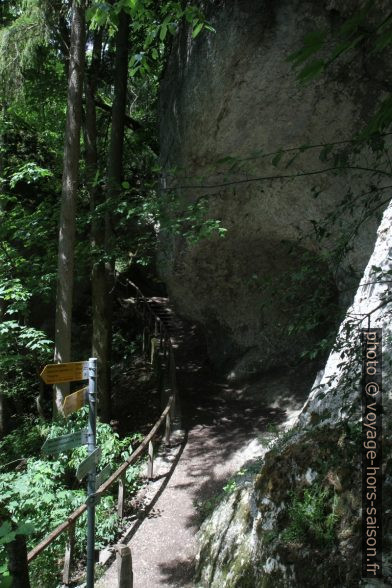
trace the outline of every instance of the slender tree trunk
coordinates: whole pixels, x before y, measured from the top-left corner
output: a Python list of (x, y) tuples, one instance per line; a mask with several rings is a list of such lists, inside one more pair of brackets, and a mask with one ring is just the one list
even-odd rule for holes
[(123, 173), (123, 161), (124, 139), (125, 122), (127, 95), (128, 59), (128, 52), (129, 44), (128, 40), (129, 28), (129, 17), (125, 12), (121, 12), (119, 19), (119, 26), (116, 39), (115, 74), (114, 85), (114, 97), (112, 111), (111, 132), (108, 156), (108, 167), (107, 172), (109, 193), (115, 193), (121, 188), (121, 184)]
[[(106, 198), (107, 202), (118, 193), (121, 188), (121, 182), (123, 178), (123, 156), (127, 90), (129, 17), (125, 12), (121, 12), (119, 18), (119, 25), (116, 38), (116, 46), (114, 80), (114, 96), (111, 120), (111, 129), (107, 165)], [(114, 285), (114, 279), (113, 236), (111, 223), (110, 206), (108, 206), (105, 215), (105, 249), (110, 260), (105, 262), (105, 294), (101, 299), (99, 310), (101, 321), (97, 315), (97, 325), (94, 342), (95, 348), (100, 350), (101, 366), (101, 382), (98, 386), (98, 392), (100, 400), (102, 417), (108, 420), (110, 416), (111, 376), (110, 372), (111, 360), (112, 330), (112, 304)]]
[[(4, 190), (4, 182), (3, 178), (4, 170), (4, 165), (5, 137), (5, 133), (6, 111), (7, 107), (4, 98), (2, 101), (1, 117), (0, 126), (0, 195)], [(3, 391), (0, 386), (0, 440), (5, 434), (5, 400)], [(4, 303), (3, 299), (0, 299), (0, 321), (2, 320), (4, 311)], [(2, 205), (0, 201), (0, 213), (2, 210)]]
[(16, 535), (15, 539), (11, 543), (7, 544), (7, 550), (9, 562), (8, 566), (12, 579), (12, 588), (30, 588), (28, 565), (27, 556), (26, 537), (23, 535)]
[(95, 97), (102, 42), (102, 35), (98, 32), (94, 36), (93, 55), (91, 65), (87, 73), (85, 86), (86, 92), (86, 154), (87, 174), (93, 217), (91, 236), (93, 254), (99, 258), (93, 261), (92, 274), (92, 355), (98, 358), (98, 398), (100, 417), (105, 422), (110, 421), (110, 398), (109, 389), (110, 383), (108, 379), (109, 367), (106, 362), (108, 355), (107, 350), (110, 345), (110, 339), (107, 327), (106, 312), (107, 308), (106, 299), (106, 276), (105, 263), (102, 258), (105, 251), (105, 224), (104, 217), (96, 208), (104, 203), (104, 197), (100, 185), (95, 182), (98, 168), (97, 131)]
[[(55, 334), (55, 351), (54, 358), (55, 362), (69, 362), (71, 357), (72, 298), (73, 294), (74, 268), (74, 251), (76, 220), (76, 202), (78, 182), (82, 101), (83, 89), (83, 74), (85, 54), (85, 9), (83, 1), (74, 0), (71, 34), (70, 59), (68, 82), (67, 111), (65, 134), (64, 159), (59, 234), (58, 265)], [(56, 385), (54, 391), (53, 414), (61, 413), (63, 400), (69, 389), (67, 385)]]

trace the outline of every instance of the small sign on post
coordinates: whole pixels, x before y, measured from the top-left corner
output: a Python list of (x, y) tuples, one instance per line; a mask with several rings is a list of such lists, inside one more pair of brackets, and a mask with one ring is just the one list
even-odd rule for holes
[(103, 484), (110, 475), (112, 470), (112, 466), (109, 464), (106, 466), (97, 474), (96, 479), (96, 490)]
[[(55, 438), (46, 440), (42, 448), (43, 453), (54, 454), (87, 444), (88, 448), (88, 456), (79, 466), (77, 472), (77, 479), (81, 480), (88, 473), (87, 494), (87, 579), (86, 588), (94, 588), (95, 548), (95, 505), (100, 496), (96, 494), (96, 466), (102, 450), (96, 447), (96, 419), (97, 413), (96, 404), (97, 382), (97, 358), (90, 358), (89, 361), (74, 362), (59, 364), (50, 364), (45, 366), (40, 375), (43, 381), (48, 385), (85, 380), (89, 379), (88, 386), (76, 391), (65, 398), (63, 406), (64, 415), (67, 416), (80, 408), (87, 402), (89, 407), (88, 424), (87, 430), (82, 430)], [(103, 477), (106, 468), (100, 473)]]
[(80, 481), (84, 478), (86, 474), (90, 472), (93, 467), (97, 464), (100, 458), (101, 454), (101, 448), (99, 447), (87, 456), (87, 457), (79, 466), (76, 473), (76, 478)]
[(88, 387), (84, 387), (65, 397), (63, 404), (63, 410), (64, 416), (68, 416), (74, 412), (78, 410), (84, 406), (87, 400), (87, 393)]
[(84, 380), (89, 378), (88, 361), (81, 362), (75, 362), (55, 364), (49, 364), (45, 366), (40, 375), (43, 380), (46, 384), (56, 384)]
[(41, 451), (46, 454), (55, 454), (87, 444), (87, 433), (84, 429), (79, 431), (54, 438), (48, 438), (42, 447)]

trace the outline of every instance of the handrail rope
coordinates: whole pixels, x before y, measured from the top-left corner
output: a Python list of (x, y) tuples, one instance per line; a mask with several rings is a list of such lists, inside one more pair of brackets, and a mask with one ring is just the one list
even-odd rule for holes
[[(104, 493), (125, 473), (129, 466), (135, 462), (146, 449), (149, 443), (153, 438), (171, 409), (174, 401), (174, 394), (172, 393), (166, 406), (158, 420), (144, 439), (127, 460), (121, 464), (117, 470), (97, 489), (96, 495), (100, 496)], [(28, 553), (27, 558), (28, 564), (33, 560), (43, 551), (61, 534), (74, 524), (79, 517), (87, 510), (87, 505), (83, 504), (73, 511), (64, 522), (59, 525), (44, 539)], [(148, 311), (161, 325), (162, 340), (168, 345), (171, 358), (174, 360), (173, 346), (168, 332), (166, 327), (159, 317), (152, 309), (149, 302), (136, 285), (130, 281), (130, 284), (136, 289), (138, 296), (143, 302)], [(173, 376), (175, 380), (175, 370)]]
[[(173, 396), (171, 396), (165, 409), (162, 413), (159, 419), (146, 437), (131, 455), (96, 491), (96, 495), (100, 496), (109, 489), (112, 485), (140, 456), (146, 448), (149, 442), (153, 438), (169, 411), (173, 401)], [(53, 542), (57, 537), (74, 523), (87, 509), (87, 505), (83, 504), (76, 509), (69, 515), (67, 520), (62, 523), (55, 529), (40, 543), (28, 553), (28, 564)]]

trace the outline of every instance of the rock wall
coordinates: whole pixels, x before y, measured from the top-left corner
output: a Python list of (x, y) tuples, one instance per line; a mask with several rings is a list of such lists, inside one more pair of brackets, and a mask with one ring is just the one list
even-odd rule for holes
[[(279, 437), (268, 450), (252, 484), (238, 486), (201, 527), (197, 586), (205, 588), (267, 588), (299, 586), (333, 588), (340, 586), (347, 588), (363, 585), (386, 587), (392, 585), (392, 479), (391, 475), (392, 375), (392, 331), (391, 324), (392, 302), (390, 283), (375, 284), (375, 267), (385, 272), (391, 271), (392, 205), (389, 205), (379, 229), (377, 241), (354, 300), (340, 329), (337, 341), (340, 350), (331, 352), (324, 371), (316, 381), (308, 400), (292, 429)], [(383, 433), (382, 437), (383, 519), (383, 579), (374, 579), (361, 583), (361, 458), (361, 354), (356, 353), (361, 344), (360, 328), (381, 328), (383, 332), (382, 360), (383, 364)], [(306, 519), (305, 511), (312, 514)]]
[[(290, 155), (286, 154), (279, 162), (267, 154), (304, 145), (325, 144), (352, 138), (368, 119), (381, 90), (376, 78), (390, 75), (388, 68), (363, 55), (308, 86), (300, 86), (286, 57), (301, 46), (304, 34), (316, 29), (334, 30), (342, 21), (342, 13), (356, 7), (358, 2), (286, 0), (235, 0), (206, 3), (206, 11), (217, 33), (202, 32), (194, 41), (186, 28), (179, 32), (161, 86), (161, 159), (164, 170), (162, 199), (174, 189), (185, 209), (205, 196), (208, 200), (208, 215), (227, 229), (224, 239), (215, 234), (194, 244), (162, 228), (160, 236), (159, 271), (179, 312), (204, 326), (212, 361), (231, 378), (239, 379), (284, 363), (296, 361), (305, 341), (291, 339), (284, 331), (291, 319), (293, 306), (283, 305), (281, 294), (287, 286), (287, 274), (298, 269), (303, 251), (320, 251), (319, 245), (311, 235), (298, 244), (298, 237), (335, 208), (350, 187), (354, 193), (367, 184), (369, 178), (365, 171), (351, 169), (338, 174), (332, 172), (312, 173), (334, 165), (320, 161), (320, 149), (306, 149), (287, 167)], [(353, 286), (347, 280), (349, 266), (360, 276), (372, 250), (377, 222), (363, 226), (337, 277), (328, 265), (319, 267), (320, 273), (331, 273), (331, 296), (335, 296), (337, 286)], [(326, 252), (337, 235), (332, 228), (331, 240), (322, 245)], [(271, 278), (275, 285), (276, 294), (271, 296)], [(344, 308), (351, 300), (346, 297), (342, 301)], [(293, 245), (297, 254), (288, 254)], [(266, 179), (272, 176), (285, 176), (279, 179)], [(369, 160), (369, 153), (360, 156)]]

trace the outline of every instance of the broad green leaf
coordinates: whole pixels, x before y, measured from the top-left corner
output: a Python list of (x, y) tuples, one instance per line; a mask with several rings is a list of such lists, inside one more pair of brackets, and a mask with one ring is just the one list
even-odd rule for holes
[(204, 24), (205, 23), (198, 23), (194, 29), (193, 28), (192, 34), (192, 38), (196, 38), (203, 28)]
[(160, 40), (163, 41), (165, 40), (167, 32), (167, 24), (164, 22), (161, 27), (160, 30)]

